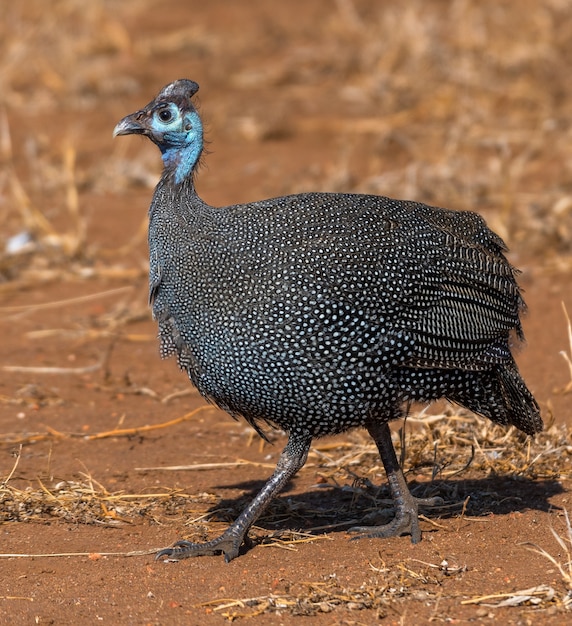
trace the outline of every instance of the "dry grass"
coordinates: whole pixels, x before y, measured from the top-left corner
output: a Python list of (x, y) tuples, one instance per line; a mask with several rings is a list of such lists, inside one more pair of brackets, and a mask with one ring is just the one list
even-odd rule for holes
[(570, 378), (570, 380), (561, 391), (561, 393), (568, 393), (572, 392), (572, 324), (569, 317), (566, 307), (563, 302), (562, 306), (564, 314), (567, 324), (568, 346), (568, 351), (564, 350), (560, 352), (566, 363), (568, 367)]
[[(149, 8), (150, 2), (126, 3), (112, 9), (104, 0), (92, 2), (88, 11), (79, 0), (61, 0), (48, 11), (40, 0), (10, 4), (0, 26), (0, 83), (4, 113), (0, 118), (0, 216), (7, 227), (1, 235), (0, 275), (7, 281), (40, 282), (48, 270), (60, 269), (59, 277), (77, 279), (88, 266), (108, 267), (108, 258), (90, 240), (86, 193), (121, 192), (133, 184), (153, 186), (159, 162), (151, 151), (126, 159), (125, 144), (98, 149), (99, 159), (86, 163), (82, 148), (89, 136), (89, 117), (119, 97), (147, 98), (159, 85), (143, 89), (139, 71), (154, 59), (171, 60), (183, 53), (218, 70), (209, 76), (212, 91), (223, 89), (235, 97), (212, 98), (207, 114), (218, 133), (256, 142), (292, 134), (335, 134), (340, 140), (339, 155), (280, 181), (284, 191), (315, 189), (355, 190), (419, 199), (443, 205), (485, 211), (492, 226), (519, 252), (540, 255), (552, 270), (570, 269), (572, 256), (572, 216), (570, 116), (569, 42), (572, 37), (572, 17), (569, 0), (518, 3), (486, 1), (379, 3), (340, 0), (317, 21), (300, 25), (297, 37), (279, 38), (280, 15), (264, 14), (251, 26), (257, 34), (239, 31), (225, 38), (201, 26), (181, 27), (175, 16), (170, 30), (134, 31), (133, 27)], [(32, 121), (64, 109), (68, 124), (26, 133), (14, 147), (11, 129), (25, 115)], [(256, 106), (253, 94), (276, 87), (273, 106)], [(311, 111), (298, 104), (304, 99), (315, 103)], [(242, 107), (235, 104), (246, 97), (251, 104)], [(115, 113), (110, 112), (108, 126), (112, 127)], [(261, 25), (274, 22), (269, 32)]]
[[(465, 522), (476, 520), (501, 506), (508, 496), (483, 479), (483, 475), (496, 478), (562, 480), (572, 477), (572, 436), (566, 429), (553, 427), (531, 439), (473, 416), (451, 413), (409, 419), (413, 427), (407, 436), (406, 468), (424, 492), (439, 493), (447, 501), (445, 506), (432, 512), (430, 518), (422, 516), (426, 527), (439, 526), (439, 516)], [(58, 519), (68, 523), (113, 526), (137, 523), (161, 524), (175, 516), (187, 525), (189, 539), (199, 541), (220, 533), (231, 518), (237, 515), (239, 504), (224, 503), (219, 496), (208, 493), (185, 493), (179, 490), (145, 493), (111, 492), (87, 472), (78, 480), (60, 480), (52, 484), (38, 480), (36, 486), (18, 488), (11, 483), (19, 461), (19, 455), (12, 470), (0, 484), (0, 523), (18, 522), (43, 523)], [(382, 471), (375, 447), (356, 431), (348, 441), (313, 448), (305, 470), (318, 476), (321, 482), (314, 489), (333, 489), (323, 507), (305, 506), (285, 497), (274, 501), (251, 533), (260, 548), (295, 550), (303, 543), (332, 540), (333, 534), (367, 518), (367, 514), (387, 507), (392, 501), (371, 484), (373, 479), (379, 484)], [(302, 581), (270, 595), (240, 598), (217, 598), (199, 605), (203, 609), (219, 614), (230, 621), (266, 613), (309, 615), (342, 609), (352, 611), (372, 608), (380, 618), (401, 611), (401, 600), (433, 602), (447, 594), (442, 582), (449, 578), (462, 578), (466, 569), (463, 563), (427, 563), (409, 558), (388, 569), (382, 560), (370, 563), (370, 570), (359, 587), (344, 586), (335, 576), (316, 581)], [(528, 606), (532, 610), (570, 606), (570, 555), (572, 532), (566, 515), (567, 535), (564, 539), (552, 531), (567, 559), (561, 563), (547, 551), (536, 546), (532, 548), (556, 564), (566, 588), (562, 591), (541, 583), (536, 588), (458, 599), (465, 604), (478, 604), (491, 607)], [(150, 428), (164, 428), (195, 417), (196, 412), (154, 427), (123, 428), (88, 436), (88, 440), (132, 435)], [(95, 547), (89, 555), (91, 559), (106, 556), (126, 557), (148, 555), (154, 550), (108, 554)], [(5, 558), (85, 556), (89, 553), (65, 554), (0, 554)], [(471, 501), (460, 494), (459, 486), (465, 480), (471, 481)], [(43, 437), (81, 436), (47, 431)], [(35, 444), (39, 434), (32, 434), (22, 445)], [(189, 466), (188, 469), (215, 470), (219, 468)], [(402, 438), (396, 433), (396, 446)], [(321, 525), (308, 528), (321, 519)], [(237, 458), (237, 466), (246, 463)]]
[[(459, 481), (508, 476), (512, 479), (562, 480), (572, 478), (572, 436), (566, 428), (553, 426), (531, 439), (513, 429), (507, 430), (473, 415), (453, 414), (418, 418), (415, 430), (407, 435), (406, 472), (415, 477), (418, 489), (440, 493), (449, 503), (436, 513), (447, 516), (486, 515), (503, 496), (490, 491), (485, 480), (480, 494), (478, 486), (471, 489), (474, 506), (459, 495)], [(278, 524), (293, 517), (306, 529), (310, 520), (322, 519), (326, 522), (310, 532), (322, 532), (352, 525), (358, 508), (360, 517), (392, 503), (390, 498), (379, 498), (379, 489), (373, 485), (385, 482), (376, 446), (357, 430), (343, 442), (313, 446), (305, 470), (319, 477), (318, 489), (338, 490), (342, 501), (333, 503), (331, 508), (314, 509), (282, 499), (274, 502), (261, 522), (261, 527)], [(163, 508), (169, 515), (182, 499), (196, 498), (204, 504), (212, 505), (212, 495), (205, 502), (198, 496), (178, 493), (140, 494), (110, 493), (90, 475), (83, 481), (60, 481), (56, 484), (20, 489), (10, 484), (18, 459), (15, 466), (1, 484), (2, 521), (37, 521), (58, 516), (68, 521), (72, 506), (76, 523), (109, 523), (111, 509), (115, 511), (111, 517), (125, 521), (142, 514), (142, 506), (154, 508), (154, 517)], [(20, 434), (17, 442), (12, 434), (3, 435), (0, 443), (30, 445), (47, 440), (80, 437), (86, 441), (135, 436), (152, 430), (170, 428), (184, 421), (195, 419), (199, 413), (213, 408), (206, 406), (166, 423), (128, 428), (116, 428), (109, 431), (87, 435), (83, 433), (62, 433), (49, 428), (43, 433)], [(251, 463), (237, 458), (234, 462), (143, 469), (147, 472), (173, 470), (209, 471)], [(207, 512), (193, 511), (189, 523), (192, 527), (197, 513), (206, 524)], [(271, 470), (272, 464), (261, 464)], [(214, 525), (219, 523), (212, 514)]]
[(564, 515), (566, 526), (564, 537), (560, 535), (551, 527), (551, 532), (566, 559), (563, 563), (545, 549), (535, 544), (523, 544), (530, 546), (530, 550), (539, 554), (544, 557), (555, 566), (567, 588), (566, 603), (569, 607), (572, 607), (572, 527), (569, 517), (568, 512), (564, 509)]
[[(132, 294), (145, 273), (141, 252), (146, 222), (139, 222), (112, 245), (101, 239), (93, 209), (107, 193), (117, 198), (154, 185), (160, 168), (156, 152), (104, 140), (119, 117), (145, 102), (164, 83), (165, 65), (201, 81), (210, 136), (221, 146), (242, 145), (249, 154), (264, 154), (270, 142), (293, 141), (293, 149), (330, 140), (317, 163), (301, 160), (284, 171), (266, 162), (254, 188), (258, 196), (312, 190), (360, 191), (414, 199), (449, 207), (481, 211), (521, 261), (533, 259), (537, 269), (564, 274), (572, 270), (572, 85), (570, 81), (572, 10), (571, 0), (480, 0), (385, 2), (343, 0), (304, 7), (310, 17), (291, 27), (290, 8), (264, 8), (246, 27), (220, 33), (196, 19), (201, 3), (167, 3), (160, 22), (147, 18), (156, 3), (58, 0), (47, 9), (44, 0), (6, 3), (0, 27), (0, 293), (5, 299), (23, 293), (39, 293), (48, 283), (79, 284), (98, 277), (111, 285), (87, 298), (123, 297), (116, 307), (87, 327), (31, 329), (27, 339), (102, 340), (109, 345), (94, 364), (85, 367), (41, 368), (16, 362), (2, 364), (5, 374), (82, 375), (97, 368), (105, 373), (114, 340), (144, 341), (152, 338), (125, 332), (125, 325), (147, 314)], [(495, 483), (496, 478), (555, 481), (571, 478), (572, 436), (566, 428), (553, 426), (531, 440), (459, 411), (409, 419), (407, 437), (395, 439), (411, 483), (418, 494), (441, 494), (448, 505), (423, 517), (425, 527), (485, 518), (489, 511), (502, 509), (508, 496)], [(0, 523), (53, 521), (110, 526), (160, 522), (175, 515), (186, 521), (191, 540), (214, 535), (238, 512), (238, 505), (212, 494), (169, 491), (142, 494), (110, 491), (87, 472), (78, 479), (40, 482), (24, 486), (14, 478), (17, 464), (0, 483)], [(335, 496), (323, 506), (284, 498), (273, 503), (253, 533), (261, 548), (295, 550), (302, 541), (326, 541), (361, 518), (389, 505), (383, 472), (375, 446), (358, 431), (333, 447), (316, 442), (305, 470), (318, 474), (315, 491), (330, 489)], [(265, 613), (307, 615), (339, 609), (372, 609), (379, 616), (405, 621), (396, 600), (434, 602), (434, 621), (447, 619), (437, 611), (444, 578), (464, 576), (464, 564), (404, 562), (390, 570), (381, 559), (372, 564), (361, 586), (349, 588), (332, 576), (259, 597), (215, 599), (201, 607), (231, 620)], [(564, 535), (553, 533), (562, 557), (543, 544), (534, 548), (558, 569), (564, 590), (540, 583), (536, 588), (462, 599), (467, 603), (490, 606), (569, 607), (571, 532), (567, 517)], [(59, 432), (48, 427), (38, 432), (4, 433), (0, 443), (27, 446), (50, 439), (120, 437), (188, 419), (184, 417), (152, 427), (120, 428), (92, 435)], [(243, 189), (246, 169), (208, 172), (221, 188)], [(4, 302), (0, 315), (12, 319), (40, 310), (37, 304), (10, 307)], [(30, 398), (0, 396), (3, 405), (26, 404)], [(562, 352), (572, 380), (572, 336), (568, 352)], [(70, 307), (77, 299), (47, 303), (47, 307)], [(42, 399), (49, 404), (62, 400), (56, 395)], [(139, 389), (135, 392), (158, 396), (152, 389)], [(470, 497), (463, 489), (464, 481), (471, 484)]]

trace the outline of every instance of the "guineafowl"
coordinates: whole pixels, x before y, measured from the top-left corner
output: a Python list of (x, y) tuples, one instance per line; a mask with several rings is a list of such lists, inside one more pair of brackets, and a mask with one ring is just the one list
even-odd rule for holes
[(378, 447), (396, 508), (395, 519), (386, 525), (351, 529), (370, 538), (409, 535), (414, 543), (421, 540), (417, 506), (441, 500), (414, 498), (409, 491), (392, 444), (388, 422), (402, 416), (406, 403), (446, 398), (502, 425), (513, 425), (530, 435), (542, 429), (539, 407), (521, 377), (511, 353), (511, 338), (523, 339), (520, 317), (524, 304), (515, 276), (517, 272), (505, 259), (506, 246), (477, 214), (369, 195), (329, 193), (306, 193), (217, 208), (208, 205), (196, 194), (194, 178), (203, 149), (203, 125), (192, 100), (199, 87), (192, 80), (178, 80), (164, 87), (153, 102), (118, 122), (113, 135), (141, 134), (150, 138), (161, 150), (164, 168), (149, 211), (150, 300), (159, 331), (161, 357), (173, 356), (203, 396), (235, 417), (241, 416), (262, 435), (265, 424), (281, 428), (289, 435), (274, 472), (259, 494), (221, 536), (204, 543), (178, 542), (156, 555), (167, 560), (220, 553), (230, 562), (248, 541), (248, 530), (285, 483), (304, 465), (313, 438), (365, 426)]

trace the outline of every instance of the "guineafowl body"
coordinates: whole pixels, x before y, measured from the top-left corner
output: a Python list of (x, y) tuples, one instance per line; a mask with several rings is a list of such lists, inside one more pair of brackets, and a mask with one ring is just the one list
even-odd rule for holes
[(194, 173), (203, 149), (202, 122), (191, 101), (199, 86), (191, 80), (179, 80), (166, 86), (147, 107), (125, 118), (115, 127), (115, 135), (144, 134), (160, 147), (165, 167), (150, 208), (150, 297), (159, 332), (162, 357), (174, 355), (202, 395), (236, 417), (242, 416), (262, 434), (265, 423), (288, 431), (289, 439), (272, 477), (254, 500), (222, 536), (202, 544), (181, 541), (159, 553), (158, 557), (178, 558), (223, 552), (228, 560), (236, 557), (252, 523), (293, 474), (304, 464), (312, 438), (365, 426), (379, 447), (397, 509), (394, 521), (384, 526), (355, 529), (371, 537), (410, 534), (415, 543), (421, 538), (416, 511), (419, 503), (434, 504), (436, 499), (421, 501), (410, 494), (394, 453), (388, 422), (401, 416), (405, 402), (448, 398), (500, 424), (513, 425), (530, 435), (542, 429), (538, 406), (522, 379), (510, 351), (511, 335), (522, 338), (520, 318), (524, 305), (513, 269), (504, 256), (505, 246), (478, 215), (370, 195), (314, 193), (286, 196), (253, 203), (216, 208), (205, 204), (195, 192)]

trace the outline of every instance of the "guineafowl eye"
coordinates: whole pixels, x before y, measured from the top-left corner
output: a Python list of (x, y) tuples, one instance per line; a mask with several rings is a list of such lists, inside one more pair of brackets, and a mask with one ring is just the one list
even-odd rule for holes
[(157, 120), (159, 124), (166, 126), (172, 126), (176, 121), (180, 119), (181, 115), (180, 111), (176, 104), (171, 102), (172, 103), (165, 104), (159, 107), (155, 110), (153, 115), (155, 120)]
[(385, 526), (351, 528), (362, 536), (381, 538), (409, 534), (414, 544), (421, 540), (418, 507), (442, 504), (440, 497), (415, 498), (409, 490), (393, 446), (389, 421), (403, 417), (408, 404), (446, 398), (503, 425), (513, 425), (530, 435), (543, 429), (539, 407), (521, 376), (512, 355), (513, 337), (523, 339), (520, 316), (525, 307), (514, 269), (505, 258), (506, 246), (475, 212), (448, 210), (379, 196), (335, 193), (306, 193), (217, 208), (207, 205), (197, 194), (194, 180), (203, 149), (202, 121), (191, 101), (199, 86), (194, 81), (180, 80), (166, 86), (146, 108), (118, 122), (114, 134), (144, 134), (160, 148), (164, 166), (149, 212), (150, 299), (159, 330), (161, 356), (174, 356), (202, 395), (236, 417), (244, 417), (263, 437), (266, 424), (288, 431), (288, 440), (273, 474), (254, 500), (222, 535), (205, 543), (180, 542), (159, 552), (157, 558), (177, 559), (223, 552), (228, 562), (249, 546), (248, 531), (267, 506), (306, 461), (313, 438), (365, 426), (378, 447), (395, 505), (395, 518)]

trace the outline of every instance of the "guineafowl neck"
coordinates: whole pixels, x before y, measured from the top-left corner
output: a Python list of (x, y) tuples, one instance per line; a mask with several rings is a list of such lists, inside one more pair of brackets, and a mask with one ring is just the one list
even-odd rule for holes
[(175, 184), (170, 176), (163, 176), (157, 185), (152, 203), (149, 212), (150, 221), (155, 223), (163, 221), (169, 222), (173, 225), (177, 223), (182, 226), (184, 230), (193, 230), (193, 226), (203, 222), (207, 214), (211, 214), (212, 208), (201, 199), (196, 192), (192, 177), (188, 177), (180, 184)]

